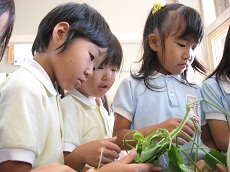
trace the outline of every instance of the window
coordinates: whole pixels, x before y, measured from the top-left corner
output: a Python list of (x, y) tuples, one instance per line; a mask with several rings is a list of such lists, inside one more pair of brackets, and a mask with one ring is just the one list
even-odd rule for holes
[(230, 0), (215, 0), (211, 1), (207, 0), (202, 0), (203, 11), (205, 23), (206, 27), (207, 25), (206, 31), (208, 51), (209, 67), (210, 71), (214, 70), (219, 63), (222, 57), (223, 49), (226, 36), (230, 23)]

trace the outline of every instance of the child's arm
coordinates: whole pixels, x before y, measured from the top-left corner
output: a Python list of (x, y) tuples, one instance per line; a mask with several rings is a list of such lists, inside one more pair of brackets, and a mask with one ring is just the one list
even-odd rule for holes
[(19, 161), (7, 161), (0, 163), (0, 171), (3, 172), (8, 172), (6, 171), (13, 172), (29, 172), (32, 168), (31, 164), (25, 162)]
[(229, 141), (229, 127), (227, 121), (218, 120), (212, 119), (208, 119), (207, 121), (211, 132), (212, 137), (217, 148), (219, 150), (223, 152), (227, 152)]
[[(196, 171), (194, 172), (198, 172), (202, 171), (203, 172), (228, 172), (228, 169), (221, 165), (222, 164), (217, 164), (216, 166), (216, 170), (212, 171), (207, 168), (205, 164), (204, 160), (201, 160), (196, 163), (197, 166), (199, 169), (196, 168)], [(193, 165), (191, 169), (195, 170), (194, 169), (194, 167)], [(199, 171), (199, 170), (200, 168), (200, 171)]]
[[(86, 166), (82, 168), (81, 172), (85, 172), (90, 169), (90, 168)], [(66, 157), (72, 152), (68, 152), (64, 151), (64, 157)]]
[(210, 148), (217, 150), (218, 150), (215, 144), (211, 134), (210, 131), (208, 124), (207, 122), (205, 125), (201, 126), (201, 132), (202, 130), (201, 135), (201, 139), (204, 144)]
[(86, 143), (79, 146), (72, 151), (69, 155), (65, 157), (65, 164), (78, 171), (82, 170), (84, 167), (86, 163), (91, 166), (96, 167), (97, 167), (99, 162), (100, 162), (100, 158), (102, 149), (103, 149), (101, 162), (101, 166), (102, 166), (109, 163), (114, 161), (115, 159), (119, 158), (119, 154), (122, 150), (114, 143), (116, 140), (116, 136), (112, 138), (103, 140), (98, 140)]
[[(132, 130), (130, 130), (131, 122), (127, 119), (118, 114), (116, 114), (114, 126), (113, 135), (118, 137), (117, 138), (116, 144), (122, 148), (120, 149), (131, 149), (123, 144), (123, 139), (126, 134)], [(171, 118), (163, 122), (140, 129), (137, 130), (142, 133), (145, 136), (155, 131), (160, 128), (164, 128), (168, 130), (170, 132), (178, 126), (179, 126), (183, 119), (179, 118)], [(193, 137), (195, 129), (193, 124), (191, 122), (187, 122), (183, 128), (181, 129), (185, 132), (191, 137)], [(187, 141), (189, 141), (188, 138), (181, 133), (179, 133), (179, 137)], [(181, 140), (179, 140), (178, 142), (179, 144), (183, 144), (185, 143)]]

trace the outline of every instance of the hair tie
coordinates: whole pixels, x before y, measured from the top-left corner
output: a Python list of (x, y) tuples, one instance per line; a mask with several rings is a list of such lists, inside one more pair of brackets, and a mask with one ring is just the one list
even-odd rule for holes
[(155, 2), (152, 9), (152, 14), (153, 14), (160, 10), (163, 6), (160, 2)]

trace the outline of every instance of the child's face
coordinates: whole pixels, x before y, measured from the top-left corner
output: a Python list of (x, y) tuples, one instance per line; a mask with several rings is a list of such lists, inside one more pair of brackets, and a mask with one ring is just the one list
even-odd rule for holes
[(110, 89), (113, 84), (115, 80), (117, 71), (117, 67), (115, 66), (108, 65), (104, 66), (101, 66), (94, 70), (92, 77), (88, 79), (86, 83), (85, 83), (80, 87), (78, 89), (81, 93), (88, 97), (90, 96), (97, 97), (101, 97), (106, 94), (106, 92)]
[(180, 34), (175, 35), (174, 33), (174, 35), (170, 35), (166, 38), (165, 43), (165, 51), (166, 52), (162, 53), (162, 47), (161, 43), (158, 42), (158, 49), (157, 51), (158, 59), (161, 65), (159, 73), (160, 72), (164, 74), (182, 74), (192, 63), (195, 57), (195, 52), (197, 45), (197, 43), (192, 41), (192, 40), (179, 39), (178, 36)]
[(108, 48), (101, 48), (97, 46), (93, 43), (86, 39), (80, 38), (74, 40), (73, 41), (70, 46), (63, 53), (57, 54), (56, 62), (54, 64), (55, 76), (57, 81), (62, 88), (66, 90), (71, 90), (75, 88), (80, 87), (88, 78), (92, 76), (93, 70), (94, 67), (98, 67), (105, 57), (106, 52)]
[(6, 12), (1, 15), (0, 16), (0, 45), (1, 45), (3, 40), (1, 40), (2, 34), (5, 32), (6, 26), (9, 16), (8, 12)]

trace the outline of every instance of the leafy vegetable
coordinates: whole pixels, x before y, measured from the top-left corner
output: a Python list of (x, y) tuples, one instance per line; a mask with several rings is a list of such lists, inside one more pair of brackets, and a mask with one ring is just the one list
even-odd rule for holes
[[(199, 99), (191, 103), (186, 104), (186, 112), (185, 116), (180, 125), (170, 132), (166, 129), (159, 128), (158, 130), (144, 137), (143, 134), (135, 130), (130, 132), (125, 135), (123, 140), (124, 144), (128, 145), (129, 147), (134, 148), (129, 142), (135, 142), (136, 144), (135, 148), (138, 154), (134, 161), (136, 163), (150, 163), (154, 165), (158, 165), (160, 156), (167, 152), (169, 159), (168, 171), (173, 172), (192, 172), (191, 168), (185, 165), (181, 156), (181, 153), (184, 153), (191, 161), (193, 165), (197, 168), (196, 163), (197, 159), (190, 158), (191, 156), (186, 154), (184, 150), (180, 148), (177, 144), (175, 146), (171, 143), (174, 138), (178, 139), (178, 133), (181, 132), (192, 141), (194, 145), (191, 149), (191, 153), (195, 149), (199, 149), (203, 150), (206, 154), (205, 159), (206, 166), (211, 170), (215, 170), (217, 163), (221, 164), (226, 167), (226, 155), (222, 154), (215, 150), (212, 150), (210, 153), (206, 152), (204, 148), (200, 147), (199, 143), (195, 139), (200, 137), (200, 132), (196, 124), (193, 119), (188, 116), (190, 110), (196, 102), (204, 101), (210, 104), (228, 116), (230, 115), (222, 109), (205, 99)], [(193, 124), (195, 125), (196, 131), (196, 135), (193, 139), (188, 135), (182, 131), (183, 127), (188, 120), (192, 120)], [(134, 137), (130, 140), (126, 138), (131, 135)]]
[[(169, 162), (169, 166), (168, 168), (172, 169), (172, 172), (179, 172), (183, 171), (180, 166), (184, 164), (182, 158), (179, 153), (179, 152), (175, 146), (173, 144), (171, 148), (168, 152), (168, 155), (170, 160)], [(178, 157), (176, 158), (173, 157)]]
[(206, 154), (204, 158), (204, 160), (206, 164), (206, 165), (209, 169), (213, 171), (214, 170), (216, 169), (216, 164), (220, 162), (219, 161), (225, 164), (221, 164), (227, 166), (226, 161), (227, 163), (227, 157), (220, 153), (221, 152), (216, 151), (212, 151), (210, 152), (208, 153), (210, 154)]

